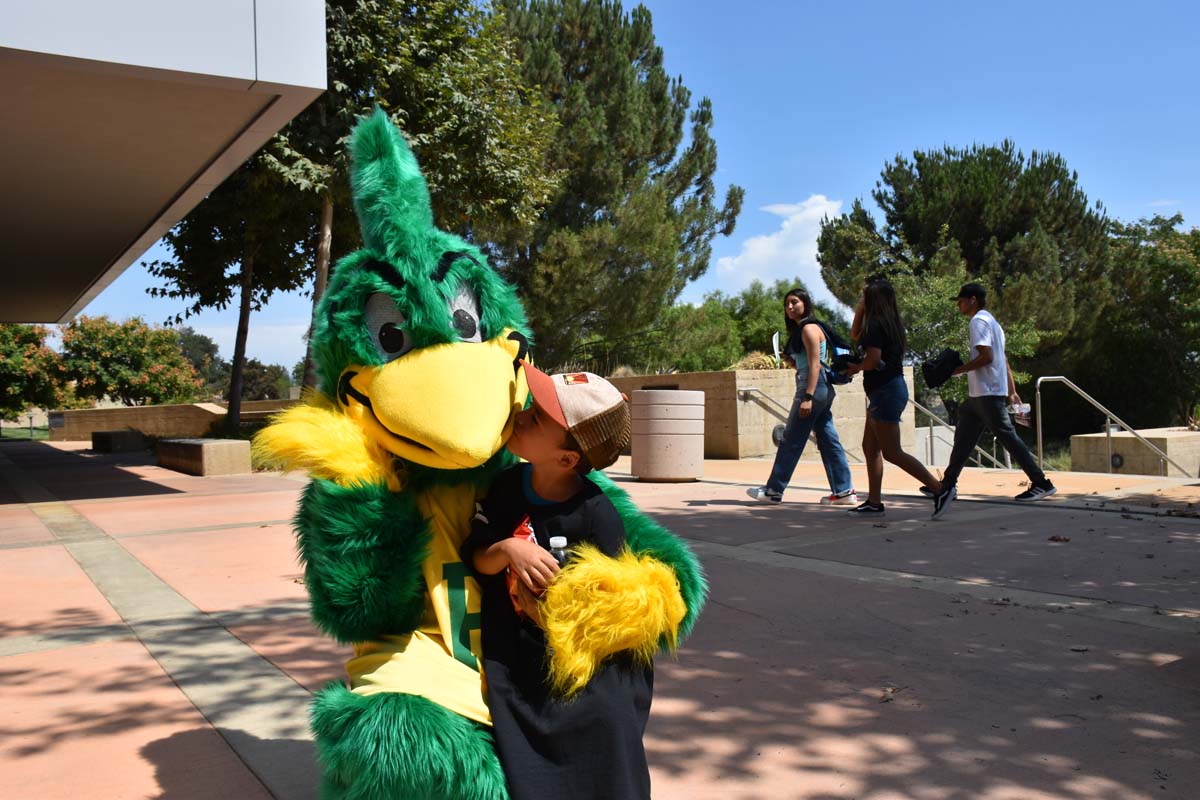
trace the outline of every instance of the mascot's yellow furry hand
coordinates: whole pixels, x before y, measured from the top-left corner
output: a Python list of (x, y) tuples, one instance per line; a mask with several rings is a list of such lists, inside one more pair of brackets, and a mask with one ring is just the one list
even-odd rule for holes
[(673, 570), (661, 562), (646, 556), (639, 557), (627, 550), (616, 558), (607, 557), (593, 546), (584, 546), (577, 549), (572, 559), (546, 591), (541, 607), (542, 623), (550, 650), (550, 677), (553, 689), (567, 698), (586, 686), (606, 658), (623, 651), (632, 651), (638, 660), (649, 664), (660, 642), (665, 641), (673, 650), (679, 626), (686, 612), (678, 581)]

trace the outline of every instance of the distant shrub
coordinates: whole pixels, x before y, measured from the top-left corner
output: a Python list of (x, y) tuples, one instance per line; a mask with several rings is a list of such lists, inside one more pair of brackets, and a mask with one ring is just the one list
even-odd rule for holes
[(774, 356), (759, 352), (752, 352), (747, 354), (728, 368), (731, 370), (771, 370), (779, 368), (774, 357)]

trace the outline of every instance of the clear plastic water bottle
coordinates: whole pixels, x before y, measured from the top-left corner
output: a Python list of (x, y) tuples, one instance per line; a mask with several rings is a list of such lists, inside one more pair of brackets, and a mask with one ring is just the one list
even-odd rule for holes
[(1010, 415), (1015, 423), (1027, 427), (1031, 426), (1031, 416), (1030, 418), (1031, 406), (1027, 403), (1020, 403), (1018, 404), (1012, 404), (1009, 408)]
[(565, 565), (568, 557), (568, 542), (566, 537), (560, 536), (554, 536), (549, 539), (550, 552), (559, 564), (560, 568)]

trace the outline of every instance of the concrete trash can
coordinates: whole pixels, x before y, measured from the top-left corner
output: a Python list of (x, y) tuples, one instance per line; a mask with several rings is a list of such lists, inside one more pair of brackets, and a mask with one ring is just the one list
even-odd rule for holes
[(701, 391), (649, 389), (633, 391), (631, 395), (631, 445), (632, 475), (644, 481), (679, 482), (697, 480), (703, 476), (705, 394)]

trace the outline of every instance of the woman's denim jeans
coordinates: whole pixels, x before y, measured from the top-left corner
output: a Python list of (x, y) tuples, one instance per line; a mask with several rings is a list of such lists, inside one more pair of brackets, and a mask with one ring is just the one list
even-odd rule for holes
[(845, 453), (834, 426), (831, 407), (836, 392), (826, 381), (823, 372), (819, 375), (810, 416), (802, 418), (797, 414), (807, 385), (807, 370), (799, 369), (796, 375), (796, 391), (781, 443), (778, 448), (771, 474), (766, 484), (768, 492), (782, 494), (786, 489), (811, 433), (815, 434), (831, 491), (834, 495), (845, 495), (853, 489), (852, 478)]

